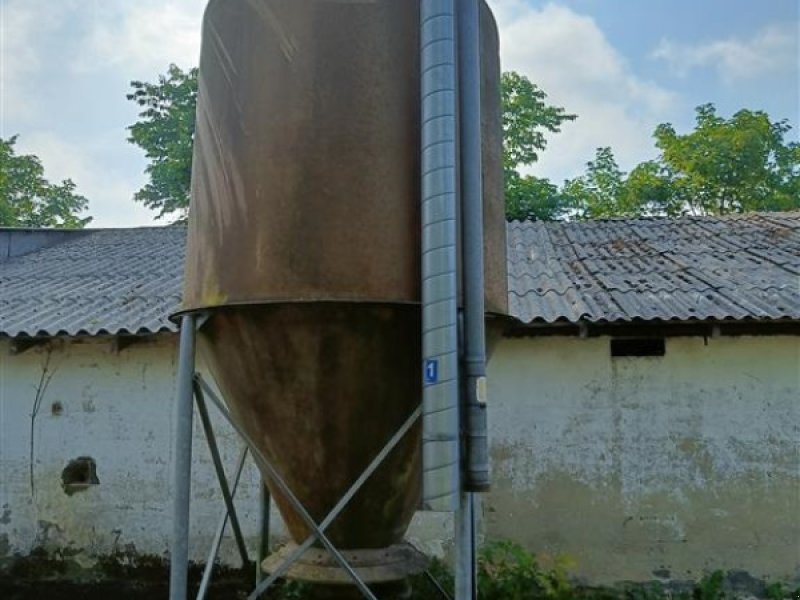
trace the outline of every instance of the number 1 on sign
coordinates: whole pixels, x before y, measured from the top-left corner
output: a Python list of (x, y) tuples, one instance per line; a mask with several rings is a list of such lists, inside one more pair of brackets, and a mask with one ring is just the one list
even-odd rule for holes
[(425, 361), (424, 370), (424, 379), (425, 383), (430, 384), (436, 383), (438, 380), (438, 360), (433, 359), (429, 359)]

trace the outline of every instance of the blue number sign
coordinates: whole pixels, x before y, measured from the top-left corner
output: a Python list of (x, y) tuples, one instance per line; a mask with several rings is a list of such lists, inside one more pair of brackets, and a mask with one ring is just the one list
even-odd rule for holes
[(426, 359), (424, 366), (424, 382), (427, 384), (435, 384), (438, 380), (438, 360), (434, 359)]

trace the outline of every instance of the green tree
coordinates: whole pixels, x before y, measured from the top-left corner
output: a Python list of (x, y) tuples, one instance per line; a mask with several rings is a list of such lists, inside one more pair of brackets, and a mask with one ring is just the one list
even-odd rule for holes
[(640, 163), (628, 175), (620, 169), (610, 148), (600, 148), (584, 175), (566, 182), (560, 192), (568, 214), (577, 218), (633, 217), (637, 216), (718, 215), (736, 212), (789, 210), (800, 208), (800, 144), (783, 140), (790, 127), (787, 121), (772, 122), (765, 112), (742, 110), (729, 119), (719, 117), (712, 103), (696, 107), (696, 126), (690, 133), (679, 135), (669, 123), (659, 125), (654, 132), (656, 147), (662, 152), (658, 158)]
[(696, 108), (696, 126), (692, 132), (680, 136), (670, 123), (660, 124), (653, 133), (661, 156), (651, 165), (645, 167), (644, 189), (654, 191), (653, 201), (661, 204), (663, 213), (722, 214), (734, 212), (787, 210), (800, 208), (800, 143), (784, 141), (785, 136), (791, 128), (786, 120), (773, 122), (765, 112), (742, 109), (728, 119), (718, 116), (714, 104), (705, 104)]
[(82, 228), (91, 221), (91, 217), (78, 217), (79, 213), (85, 211), (88, 205), (87, 198), (75, 193), (76, 186), (69, 178), (58, 184), (50, 183), (44, 176), (44, 169), (39, 158), (34, 155), (17, 154), (14, 147), (19, 136), (13, 136), (7, 139), (0, 138), (0, 225), (16, 227), (43, 227)]
[[(130, 83), (134, 91), (126, 96), (143, 108), (138, 121), (129, 127), (129, 141), (143, 149), (149, 162), (146, 171), (150, 181), (134, 195), (136, 200), (159, 212), (158, 218), (176, 213), (185, 218), (190, 198), (192, 147), (194, 133), (198, 69), (183, 70), (172, 64), (165, 75), (161, 75), (155, 83), (136, 81)], [(575, 120), (576, 116), (566, 113), (564, 109), (547, 105), (545, 93), (525, 77), (514, 72), (502, 74), (503, 125), (504, 137), (503, 160), (506, 178), (507, 209), (509, 218), (526, 219), (557, 219), (563, 212), (557, 187), (545, 179), (519, 174), (519, 168), (534, 163), (546, 146), (546, 132), (559, 132), (562, 122)]]
[(630, 211), (627, 206), (625, 190), (625, 173), (621, 171), (609, 147), (597, 148), (595, 159), (587, 163), (587, 170), (584, 175), (565, 182), (562, 191), (568, 205), (571, 216), (579, 218), (603, 218), (615, 216), (626, 216)]
[(635, 207), (631, 216), (664, 216), (675, 217), (686, 213), (686, 208), (691, 202), (691, 196), (690, 192), (683, 183), (670, 176), (659, 161), (651, 160), (639, 164), (631, 172), (625, 182), (625, 193), (630, 206)]
[(505, 195), (506, 217), (510, 220), (541, 220), (548, 221), (560, 219), (568, 211), (568, 199), (558, 188), (555, 184), (546, 179), (528, 175), (521, 175), (515, 170), (507, 170), (505, 174)]
[(547, 94), (525, 76), (512, 71), (501, 74), (501, 89), (503, 117), (503, 163), (506, 170), (514, 170), (522, 166), (533, 164), (547, 145), (546, 132), (557, 133), (561, 131), (561, 125), (566, 121), (574, 121), (578, 116), (566, 112), (564, 108), (551, 106), (546, 103)]
[(165, 75), (160, 75), (156, 83), (137, 81), (130, 82), (133, 90), (127, 97), (144, 109), (139, 114), (140, 120), (128, 128), (130, 134), (128, 141), (142, 148), (149, 163), (145, 169), (150, 181), (133, 197), (149, 208), (159, 211), (157, 218), (174, 213), (185, 219), (189, 204), (196, 101), (198, 85), (198, 69), (182, 70), (172, 63)]
[(502, 74), (501, 85), (503, 116), (503, 162), (505, 178), (506, 214), (508, 219), (554, 220), (565, 213), (564, 199), (555, 185), (545, 179), (521, 174), (520, 169), (537, 161), (541, 152), (545, 150), (547, 143), (546, 133), (560, 133), (562, 124), (577, 119), (576, 115), (567, 113), (565, 109), (547, 104), (545, 92), (524, 76), (513, 71)]

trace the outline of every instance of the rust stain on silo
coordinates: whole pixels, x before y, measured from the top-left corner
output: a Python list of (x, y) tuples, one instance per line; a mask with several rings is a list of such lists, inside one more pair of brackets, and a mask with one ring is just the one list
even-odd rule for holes
[[(419, 38), (419, 2), (412, 0), (379, 0), (369, 3), (335, 3), (306, 0), (212, 0), (205, 15), (184, 300), (187, 310), (243, 303), (318, 301), (420, 302)], [(483, 101), (485, 236), (487, 311), (507, 313), (504, 214), (497, 30), (488, 7), (483, 5)], [(291, 61), (285, 56), (287, 38), (294, 49)]]

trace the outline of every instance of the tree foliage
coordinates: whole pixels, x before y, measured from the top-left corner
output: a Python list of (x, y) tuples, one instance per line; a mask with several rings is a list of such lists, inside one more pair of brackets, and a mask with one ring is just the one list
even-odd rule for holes
[[(800, 208), (800, 144), (784, 140), (791, 127), (786, 120), (774, 122), (762, 111), (741, 110), (728, 119), (719, 116), (711, 103), (696, 108), (696, 125), (691, 132), (680, 135), (670, 123), (658, 125), (653, 136), (659, 155), (634, 167), (629, 174), (622, 171), (609, 147), (599, 148), (594, 159), (588, 162), (585, 173), (558, 186), (546, 179), (523, 173), (523, 169), (535, 163), (547, 146), (547, 135), (560, 132), (564, 123), (577, 119), (563, 108), (548, 104), (545, 92), (521, 74), (509, 71), (502, 75), (503, 158), (507, 219), (552, 220), (562, 218), (595, 218), (693, 214), (702, 215), (761, 210), (786, 210)], [(198, 69), (184, 71), (173, 64), (155, 83), (134, 81), (128, 98), (143, 108), (139, 121), (129, 127), (129, 141), (143, 148), (148, 159), (148, 182), (134, 197), (159, 213), (158, 217), (175, 214), (184, 218), (189, 205)]]
[(520, 168), (535, 163), (547, 144), (546, 133), (560, 133), (562, 124), (577, 119), (576, 115), (567, 113), (565, 109), (547, 104), (545, 92), (524, 76), (515, 72), (502, 73), (501, 84), (503, 115), (503, 159), (506, 199), (506, 214), (508, 219), (553, 220), (563, 215), (565, 208), (564, 200), (555, 185), (545, 179), (520, 173)]
[(142, 148), (149, 163), (146, 169), (150, 181), (133, 197), (148, 207), (158, 211), (157, 219), (176, 212), (181, 217), (185, 217), (189, 204), (196, 101), (198, 85), (198, 69), (182, 70), (172, 63), (165, 75), (160, 75), (156, 83), (137, 81), (130, 82), (134, 91), (126, 97), (144, 109), (139, 114), (140, 120), (128, 128), (130, 134), (128, 141)]
[(767, 114), (760, 111), (740, 110), (729, 119), (719, 117), (713, 104), (705, 104), (696, 108), (696, 126), (692, 132), (680, 136), (669, 123), (658, 125), (654, 134), (656, 145), (662, 153), (653, 166), (647, 168), (650, 177), (643, 178), (644, 183), (659, 191), (654, 198), (662, 204), (662, 212), (669, 214), (688, 212), (695, 214), (725, 214), (733, 212), (784, 210), (800, 207), (800, 144), (785, 142), (784, 137), (791, 128), (786, 120), (772, 122)]
[(559, 190), (557, 186), (545, 178), (540, 178), (530, 175), (521, 175), (517, 170), (507, 170), (505, 174), (505, 197), (506, 217), (510, 220), (555, 220), (561, 218), (567, 212), (568, 202), (563, 192)]
[(578, 116), (566, 112), (564, 108), (552, 106), (546, 103), (547, 94), (525, 76), (512, 71), (503, 73), (501, 79), (503, 134), (504, 143), (503, 152), (503, 165), (508, 170), (515, 170), (522, 166), (530, 165), (538, 160), (540, 152), (544, 151), (547, 145), (546, 132), (559, 133), (562, 125), (566, 121), (574, 121)]
[(58, 184), (50, 183), (44, 176), (44, 169), (39, 158), (34, 155), (17, 154), (14, 147), (19, 136), (13, 136), (7, 139), (0, 138), (0, 225), (16, 227), (45, 227), (82, 228), (91, 221), (91, 217), (80, 217), (79, 214), (87, 209), (88, 200), (75, 192), (76, 186), (72, 180), (67, 179)]
[[(185, 216), (190, 198), (192, 147), (195, 128), (195, 115), (198, 69), (183, 70), (172, 64), (165, 75), (160, 75), (156, 83), (136, 81), (130, 83), (134, 91), (126, 96), (143, 108), (138, 121), (129, 127), (129, 141), (143, 149), (149, 162), (146, 171), (150, 181), (134, 195), (136, 200), (157, 211), (159, 218), (176, 213), (181, 217)], [(577, 118), (561, 109), (547, 104), (545, 93), (523, 76), (513, 72), (502, 74), (503, 123), (504, 137), (503, 160), (506, 177), (507, 209), (514, 218), (554, 219), (561, 215), (561, 204), (557, 199), (557, 188), (547, 180), (519, 174), (519, 168), (534, 163), (546, 146), (546, 132), (558, 132), (562, 123)]]
[(736, 212), (792, 210), (800, 208), (800, 144), (783, 140), (790, 127), (787, 121), (772, 122), (765, 112), (741, 110), (728, 119), (718, 116), (713, 103), (696, 107), (696, 123), (694, 131), (679, 135), (671, 124), (661, 124), (655, 129), (654, 137), (660, 154), (656, 159), (640, 163), (628, 175), (620, 170), (610, 148), (598, 148), (595, 160), (588, 162), (585, 175), (565, 182), (562, 194), (569, 206), (568, 213), (579, 218), (630, 217), (636, 216), (721, 215)]
[(609, 146), (597, 150), (595, 159), (587, 164), (587, 171), (585, 175), (566, 182), (563, 187), (563, 196), (572, 215), (578, 218), (602, 218), (612, 216), (628, 216), (629, 212), (634, 212), (627, 201), (627, 196), (624, 184), (624, 174), (620, 169)]

